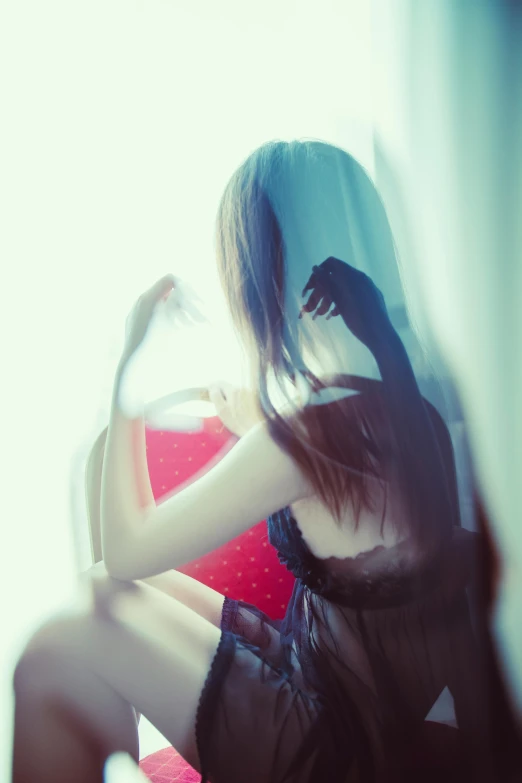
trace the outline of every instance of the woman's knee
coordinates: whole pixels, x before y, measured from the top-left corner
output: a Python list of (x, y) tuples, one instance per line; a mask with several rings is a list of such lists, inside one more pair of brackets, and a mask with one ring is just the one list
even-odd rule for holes
[(36, 696), (40, 692), (51, 688), (55, 678), (60, 676), (60, 671), (67, 655), (67, 639), (70, 634), (70, 619), (65, 617), (52, 617), (44, 622), (30, 637), (26, 643), (16, 663), (13, 675), (13, 685), (16, 693), (29, 692)]
[(128, 593), (137, 589), (138, 584), (145, 584), (177, 600), (219, 628), (221, 623), (221, 618), (224, 599), (224, 595), (193, 578), (179, 571), (172, 569), (157, 575), (134, 582), (123, 582), (111, 578), (108, 574), (103, 561), (99, 561), (82, 574), (84, 579), (90, 586), (97, 600), (97, 604), (101, 607), (108, 596), (124, 592)]
[(93, 612), (95, 615), (109, 618), (116, 598), (124, 594), (129, 595), (139, 593), (139, 583), (118, 580), (110, 576), (103, 561), (99, 561), (88, 569), (80, 574), (80, 599), (77, 606), (85, 613)]
[(98, 585), (104, 585), (108, 588), (110, 587), (112, 591), (125, 591), (133, 589), (134, 582), (124, 581), (118, 580), (110, 576), (103, 560), (94, 564), (84, 571), (80, 573), (80, 582), (90, 584), (95, 583)]
[(20, 727), (30, 720), (34, 710), (43, 706), (57, 708), (65, 714), (79, 717), (81, 722), (93, 736), (98, 734), (101, 746), (107, 741), (107, 748), (111, 752), (116, 748), (125, 750), (138, 759), (137, 728), (139, 714), (118, 692), (109, 686), (93, 665), (87, 642), (90, 635), (90, 619), (82, 613), (73, 610), (67, 614), (55, 616), (48, 620), (31, 636), (17, 662), (13, 675), (13, 688), (17, 706)]
[(27, 688), (29, 684), (36, 689), (48, 687), (55, 677), (59, 678), (72, 662), (81, 659), (86, 636), (102, 612), (108, 618), (112, 597), (122, 589), (133, 589), (136, 585), (120, 583), (121, 589), (104, 569), (98, 566), (82, 574), (82, 588), (76, 601), (70, 606), (48, 617), (35, 629), (26, 642), (15, 666), (13, 677), (15, 690), (19, 687)]

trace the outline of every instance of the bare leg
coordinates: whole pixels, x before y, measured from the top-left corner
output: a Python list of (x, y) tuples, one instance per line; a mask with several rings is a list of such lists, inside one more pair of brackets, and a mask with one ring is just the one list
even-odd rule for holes
[[(224, 598), (222, 594), (195, 579), (176, 570), (171, 570), (137, 582), (147, 584), (179, 601), (219, 628), (220, 628)], [(80, 576), (84, 582), (100, 576), (107, 579), (108, 575), (103, 561), (99, 561)], [(138, 710), (135, 710), (136, 719), (139, 724), (141, 715)]]
[(143, 583), (125, 584), (99, 575), (96, 606), (86, 603), (75, 612), (50, 620), (34, 635), (17, 667), (14, 683), (16, 700), (13, 783), (101, 783), (103, 763), (112, 752), (123, 750), (138, 758), (137, 730), (132, 705), (147, 717), (193, 767), (200, 768), (195, 738), (195, 719), (201, 691), (220, 639), (220, 630), (180, 602)]
[[(224, 595), (195, 579), (176, 570), (172, 569), (158, 575), (137, 581), (138, 584), (142, 583), (147, 584), (176, 599), (219, 628), (224, 600)], [(107, 572), (103, 561), (99, 561), (80, 576), (84, 580), (99, 576), (107, 577)]]
[[(13, 783), (20, 783), (32, 780), (44, 783), (102, 781), (103, 766), (112, 749), (126, 750), (137, 762), (138, 758), (137, 723), (131, 705), (93, 673), (80, 668), (71, 661), (67, 664), (60, 656), (53, 657), (39, 654), (37, 659), (28, 657), (18, 666), (15, 684), (16, 697), (13, 754)], [(60, 689), (49, 685), (60, 679)], [(75, 701), (81, 702), (81, 711), (75, 709)]]

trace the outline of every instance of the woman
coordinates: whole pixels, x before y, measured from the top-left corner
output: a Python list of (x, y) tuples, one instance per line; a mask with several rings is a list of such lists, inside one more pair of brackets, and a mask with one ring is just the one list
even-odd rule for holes
[[(138, 759), (136, 711), (144, 714), (203, 777), (213, 783), (338, 780), (405, 781), (412, 748), (423, 742), (423, 722), (445, 686), (450, 688), (460, 729), (459, 759), (482, 734), (476, 657), (465, 595), (473, 553), (465, 531), (461, 530), (451, 440), (439, 414), (421, 395), (406, 351), (390, 320), (382, 295), (363, 269), (386, 280), (395, 264), (393, 240), (382, 204), (364, 169), (346, 152), (319, 142), (274, 142), (255, 151), (233, 175), (221, 200), (217, 223), (218, 265), (231, 314), (249, 359), (256, 390), (257, 415), (246, 422), (219, 389), (211, 393), (224, 422), (245, 436), (206, 476), (156, 507), (147, 474), (142, 416), (127, 417), (121, 409), (127, 368), (141, 345), (154, 309), (177, 285), (168, 275), (142, 296), (129, 321), (125, 349), (117, 373), (103, 466), (101, 510), (104, 563), (95, 567), (85, 581), (89, 588), (77, 609), (47, 622), (31, 639), (15, 671), (16, 704), (13, 772), (16, 783), (101, 781), (104, 762), (110, 753), (123, 749)], [(269, 539), (297, 580), (284, 621), (273, 621), (253, 606), (223, 596), (174, 570), (228, 541), (267, 517)]]

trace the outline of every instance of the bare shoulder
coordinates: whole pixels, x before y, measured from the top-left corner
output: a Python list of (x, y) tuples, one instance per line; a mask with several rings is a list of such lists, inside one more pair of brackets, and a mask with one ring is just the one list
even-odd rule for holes
[(238, 487), (248, 485), (262, 494), (268, 493), (271, 509), (268, 513), (310, 496), (312, 489), (310, 482), (292, 457), (273, 440), (266, 422), (260, 422), (250, 430), (212, 471), (216, 480), (223, 478), (234, 483)]

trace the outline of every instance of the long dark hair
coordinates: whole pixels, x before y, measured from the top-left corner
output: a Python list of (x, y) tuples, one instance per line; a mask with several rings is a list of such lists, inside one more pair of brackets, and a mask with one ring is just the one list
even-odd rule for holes
[[(219, 274), (233, 322), (251, 363), (253, 385), (273, 439), (295, 459), (319, 497), (339, 524), (344, 509), (349, 503), (354, 510), (356, 526), (363, 507), (374, 511), (369, 480), (376, 480), (385, 491), (392, 476), (395, 452), (401, 448), (377, 394), (365, 394), (320, 405), (289, 408), (285, 414), (274, 406), (268, 389), (270, 378), (282, 389), (295, 388), (297, 375), (296, 356), (300, 371), (317, 390), (322, 381), (306, 366), (288, 316), (288, 274), (287, 242), (277, 211), (277, 194), (288, 191), (289, 181), (295, 176), (297, 159), (301, 172), (312, 168), (320, 158), (315, 181), (304, 178), (310, 188), (323, 188), (323, 202), (330, 198), (333, 211), (345, 197), (346, 188), (350, 188), (355, 218), (351, 225), (340, 223), (340, 232), (359, 232), (360, 243), (376, 265), (386, 266), (395, 261), (395, 247), (382, 202), (364, 169), (346, 152), (328, 144), (312, 141), (275, 141), (264, 145), (252, 153), (235, 172), (228, 183), (219, 204), (216, 227), (216, 247)], [(332, 162), (342, 169), (342, 189), (326, 186), (325, 169)], [(373, 212), (373, 222), (365, 222), (365, 211)], [(298, 214), (296, 232), (301, 229)]]

